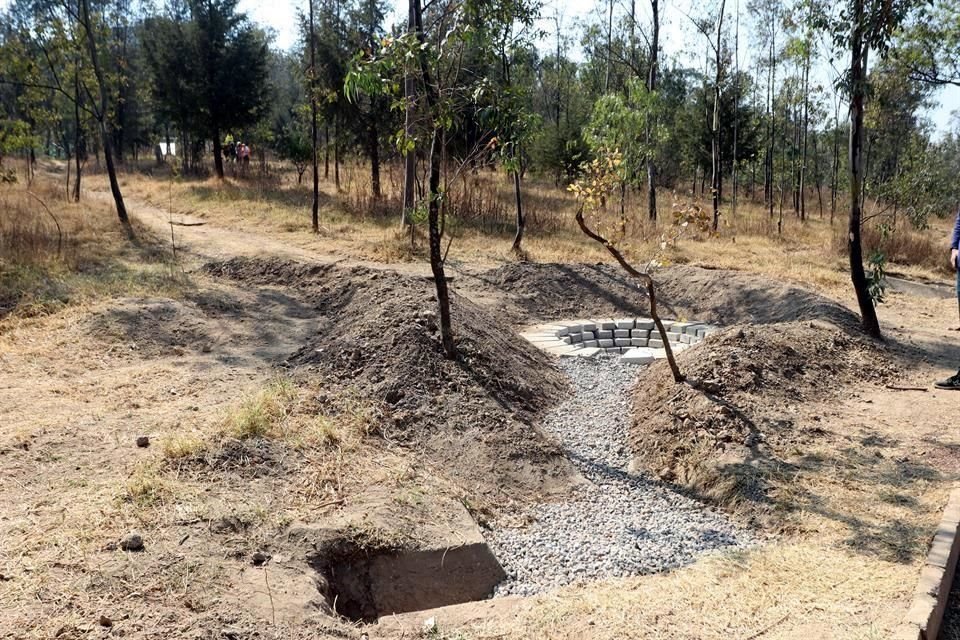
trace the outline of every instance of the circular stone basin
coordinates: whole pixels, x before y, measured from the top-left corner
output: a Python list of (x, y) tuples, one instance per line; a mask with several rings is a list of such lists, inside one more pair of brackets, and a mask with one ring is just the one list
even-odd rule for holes
[[(564, 321), (534, 326), (522, 332), (521, 336), (538, 348), (562, 357), (581, 357), (592, 358), (601, 355), (616, 355), (624, 362), (644, 364), (666, 357), (663, 341), (651, 318), (625, 318), (621, 319), (597, 319)], [(674, 352), (679, 352), (698, 344), (708, 335), (719, 330), (715, 326), (695, 321), (662, 320), (670, 346)]]

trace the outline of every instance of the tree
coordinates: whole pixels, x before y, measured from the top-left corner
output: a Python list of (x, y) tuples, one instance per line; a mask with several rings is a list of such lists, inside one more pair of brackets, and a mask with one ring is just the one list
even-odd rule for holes
[(112, 127), (110, 116), (111, 103), (107, 86), (107, 81), (98, 52), (97, 38), (98, 34), (98, 29), (91, 16), (89, 5), (89, 0), (80, 0), (80, 13), (79, 20), (84, 32), (84, 36), (86, 40), (99, 94), (99, 105), (93, 107), (95, 117), (99, 126), (102, 140), (104, 157), (107, 168), (109, 181), (119, 220), (130, 231), (130, 223), (121, 191), (114, 161)]
[(265, 35), (251, 24), (244, 13), (237, 11), (238, 0), (188, 0), (185, 9), (173, 0), (168, 6), (168, 15), (155, 17), (150, 24), (150, 36), (145, 44), (147, 62), (153, 76), (154, 96), (165, 112), (178, 119), (182, 134), (192, 134), (194, 144), (205, 139), (212, 139), (216, 172), (219, 179), (224, 177), (222, 145), (225, 134), (257, 123), (264, 116), (267, 103), (267, 73), (268, 53)]

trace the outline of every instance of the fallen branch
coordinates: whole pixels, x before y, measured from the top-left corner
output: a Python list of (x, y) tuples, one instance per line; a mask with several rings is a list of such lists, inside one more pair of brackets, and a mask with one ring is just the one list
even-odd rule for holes
[(928, 388), (924, 387), (914, 386), (904, 386), (891, 384), (887, 384), (886, 387), (888, 389), (898, 391), (916, 391), (927, 392)]

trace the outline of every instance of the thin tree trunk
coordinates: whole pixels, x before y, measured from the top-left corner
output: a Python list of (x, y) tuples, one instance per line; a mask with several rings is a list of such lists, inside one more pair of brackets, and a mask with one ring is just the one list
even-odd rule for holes
[[(455, 359), (457, 354), (452, 329), (449, 292), (445, 275), (439, 224), (439, 199), (441, 167), (438, 158), (438, 129), (433, 127), (429, 161), (428, 231), (430, 250), (430, 262), (436, 290), (440, 316), (441, 343), (447, 359)], [(418, 58), (426, 96), (428, 112), (432, 115), (437, 104), (436, 88), (432, 83), (429, 69), (423, 47), (425, 41), (420, 4), (420, 0), (410, 0), (413, 5), (416, 35), (421, 47)]]
[(334, 116), (334, 164), (335, 186), (338, 193), (341, 189), (340, 166), (340, 137), (339, 116)]
[(330, 141), (329, 130), (329, 123), (325, 122), (324, 131), (324, 179), (329, 180)]
[(220, 138), (220, 132), (219, 127), (214, 126), (213, 131), (213, 150), (215, 162), (215, 167), (217, 175), (220, 180), (224, 180), (224, 170), (222, 152), (222, 146)]
[[(647, 159), (648, 218), (654, 222), (657, 218), (656, 169), (655, 160), (655, 155), (651, 148), (652, 142), (654, 121), (656, 113), (648, 115), (646, 131), (646, 141), (648, 150)], [(650, 43), (650, 58), (647, 88), (651, 94), (656, 91), (658, 79), (658, 65), (659, 31), (660, 27), (659, 18), (659, 0), (650, 0), (652, 15), (652, 31)]]
[[(415, 200), (416, 166), (416, 149), (404, 149), (404, 180), (403, 203), (401, 214), (401, 227), (409, 225), (411, 229), (411, 240), (413, 237), (413, 225), (412, 216)], [(413, 70), (407, 67), (404, 80), (405, 113), (404, 128), (405, 141), (409, 143), (414, 139), (413, 131), (415, 114), (414, 110), (415, 92), (415, 82)], [(420, 0), (408, 0), (408, 33), (412, 34), (416, 32), (416, 13), (415, 4)]]
[(516, 254), (521, 254), (521, 245), (525, 228), (525, 219), (522, 205), (521, 190), (521, 180), (518, 166), (513, 172), (516, 209), (516, 232), (512, 247), (512, 251)]
[(371, 164), (371, 183), (372, 195), (374, 199), (379, 201), (382, 197), (380, 171), (379, 134), (375, 120), (372, 119), (368, 130), (369, 142), (369, 152)]
[(76, 175), (73, 191), (73, 198), (74, 202), (79, 202), (81, 194), (81, 179), (82, 175), (81, 154), (81, 147), (82, 125), (80, 115), (80, 106), (81, 96), (79, 76), (79, 60), (76, 61), (74, 80), (75, 88), (74, 110), (75, 126), (75, 143), (74, 147)]
[(97, 114), (103, 147), (105, 161), (107, 168), (109, 181), (119, 220), (126, 227), (130, 230), (130, 222), (120, 188), (113, 156), (112, 143), (112, 133), (109, 119), (108, 106), (109, 102), (106, 81), (98, 56), (94, 30), (90, 20), (89, 0), (80, 0), (84, 28), (89, 52), (100, 94), (100, 107)]
[(715, 51), (715, 66), (714, 105), (712, 123), (712, 182), (713, 224), (713, 230), (718, 232), (719, 226), (721, 190), (722, 185), (720, 147), (719, 112), (720, 106), (722, 71), (721, 46), (722, 28), (725, 6), (725, 0), (721, 0), (717, 26), (717, 35)]
[(849, 261), (852, 282), (862, 317), (862, 325), (865, 331), (874, 338), (882, 338), (875, 307), (869, 292), (867, 280), (863, 265), (861, 233), (862, 216), (861, 199), (863, 160), (863, 137), (866, 67), (865, 60), (867, 52), (863, 39), (864, 21), (864, 0), (853, 0), (852, 32), (851, 37), (851, 64), (849, 77), (851, 85), (849, 155), (850, 205), (848, 232)]
[(309, 84), (311, 116), (311, 152), (312, 175), (313, 180), (312, 189), (311, 220), (313, 233), (319, 233), (319, 177), (318, 154), (318, 109), (316, 91), (316, 45), (314, 7), (314, 0), (308, 0), (309, 6), (310, 52), (310, 80)]
[(675, 381), (679, 383), (685, 380), (677, 364), (664, 326), (659, 316), (656, 302), (655, 283), (650, 275), (641, 272), (628, 263), (618, 249), (602, 236), (589, 228), (584, 219), (582, 207), (577, 209), (576, 220), (583, 233), (603, 246), (616, 260), (627, 273), (640, 281), (646, 289), (650, 302), (651, 317), (654, 321), (664, 346), (665, 354)]

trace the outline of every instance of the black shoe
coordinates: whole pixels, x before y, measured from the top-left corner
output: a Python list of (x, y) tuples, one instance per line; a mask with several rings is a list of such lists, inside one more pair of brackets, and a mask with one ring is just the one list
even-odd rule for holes
[(956, 374), (945, 380), (936, 382), (935, 387), (940, 389), (951, 390), (960, 390), (960, 369)]

